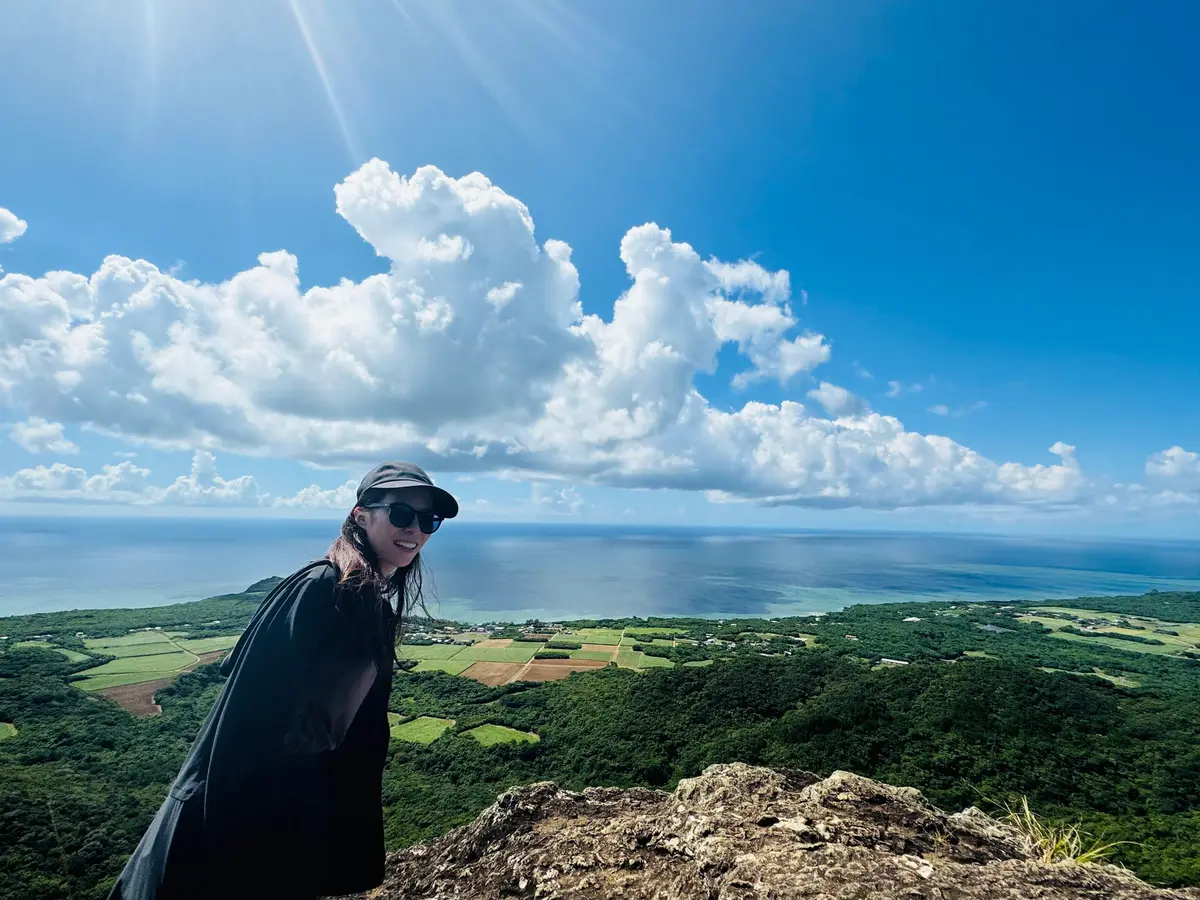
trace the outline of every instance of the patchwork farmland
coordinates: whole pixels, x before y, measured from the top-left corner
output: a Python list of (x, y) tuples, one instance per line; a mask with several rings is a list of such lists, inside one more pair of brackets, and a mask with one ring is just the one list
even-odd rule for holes
[[(406, 645), (399, 649), (400, 658), (415, 661), (414, 672), (439, 671), (460, 675), (493, 686), (522, 681), (539, 682), (554, 680), (609, 665), (636, 670), (674, 666), (671, 661), (661, 657), (650, 656), (632, 649), (633, 644), (650, 643), (668, 647), (676, 642), (660, 638), (642, 641), (638, 634), (662, 634), (673, 629), (651, 628), (607, 629), (588, 628), (548, 635), (527, 636), (524, 640), (486, 638), (477, 632), (454, 635), (455, 640), (473, 643)], [(566, 653), (566, 658), (536, 658), (543, 651)]]

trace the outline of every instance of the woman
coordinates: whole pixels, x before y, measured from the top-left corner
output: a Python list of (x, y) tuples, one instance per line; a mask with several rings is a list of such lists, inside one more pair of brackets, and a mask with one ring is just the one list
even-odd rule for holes
[(166, 799), (114, 886), (109, 900), (176, 900), (180, 898), (310, 898), (360, 892), (382, 883), (384, 860), (381, 784), (389, 736), (387, 717), (395, 644), (403, 615), (421, 603), (420, 550), (444, 519), (456, 516), (459, 503), (415, 464), (386, 463), (369, 472), (358, 487), (356, 503), (326, 557), (289, 576), (264, 600), (221, 669), (228, 678)]

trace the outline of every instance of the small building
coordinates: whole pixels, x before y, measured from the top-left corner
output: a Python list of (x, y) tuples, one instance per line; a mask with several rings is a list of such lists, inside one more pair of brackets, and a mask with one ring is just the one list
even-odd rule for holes
[(911, 616), (903, 619), (902, 621), (907, 623), (912, 622), (919, 622), (923, 620), (919, 617)]

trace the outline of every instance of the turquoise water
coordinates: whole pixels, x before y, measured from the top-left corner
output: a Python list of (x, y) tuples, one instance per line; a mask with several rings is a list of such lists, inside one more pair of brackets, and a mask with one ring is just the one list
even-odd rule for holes
[[(544, 525), (448, 525), (426, 547), (436, 613), (467, 621), (641, 615), (766, 616), (831, 611), (849, 604), (925, 599), (1037, 599), (1178, 589), (1200, 590), (1200, 542), (1089, 541), (953, 535), (739, 531)], [(265, 575), (285, 574), (323, 553), (336, 532), (337, 522), (303, 520), (125, 519), (12, 519), (0, 519), (0, 554), (7, 576), (0, 591), (0, 615), (87, 607), (148, 606), (240, 590)]]

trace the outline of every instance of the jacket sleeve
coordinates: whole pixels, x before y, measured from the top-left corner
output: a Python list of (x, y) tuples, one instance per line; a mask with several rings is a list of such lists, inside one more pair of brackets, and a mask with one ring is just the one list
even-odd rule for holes
[(306, 772), (302, 758), (338, 747), (374, 679), (377, 665), (369, 654), (357, 653), (353, 624), (336, 608), (332, 572), (310, 572), (283, 585), (246, 637), (219, 702), (221, 707), (210, 753), (205, 792), (205, 820), (211, 834), (220, 835), (247, 831), (258, 820), (270, 821), (281, 798), (266, 790), (304, 790), (304, 785), (279, 784), (283, 772)]

